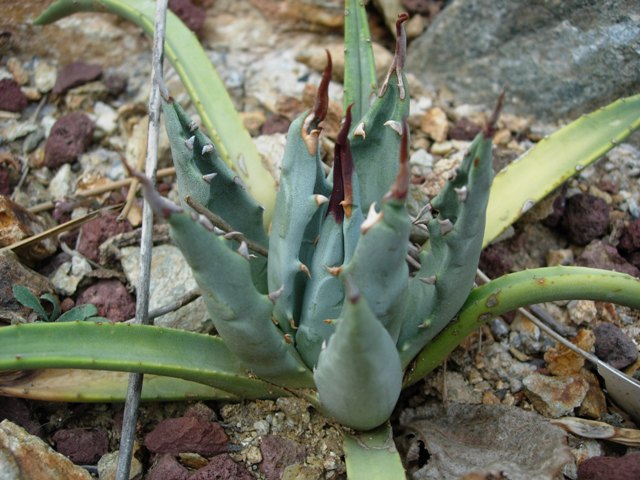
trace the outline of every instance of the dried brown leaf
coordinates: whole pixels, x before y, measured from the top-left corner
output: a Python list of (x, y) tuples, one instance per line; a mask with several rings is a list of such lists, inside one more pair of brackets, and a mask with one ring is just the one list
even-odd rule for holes
[(412, 438), (407, 442), (409, 463), (413, 460), (418, 469), (411, 477), (417, 479), (456, 479), (473, 474), (485, 478), (505, 476), (511, 480), (543, 480), (556, 478), (562, 467), (572, 459), (564, 432), (536, 413), (502, 405), (475, 405), (453, 404), (447, 407), (435, 403), (402, 415), (401, 424), (411, 433), (407, 436)]

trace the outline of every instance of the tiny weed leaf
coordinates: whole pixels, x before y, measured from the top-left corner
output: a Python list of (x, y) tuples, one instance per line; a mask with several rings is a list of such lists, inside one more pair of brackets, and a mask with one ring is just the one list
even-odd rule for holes
[(49, 321), (55, 321), (59, 317), (60, 313), (60, 303), (57, 297), (52, 294), (47, 292), (40, 297), (40, 301), (46, 301), (52, 305), (52, 309), (51, 313), (46, 320)]
[(27, 288), (21, 285), (14, 285), (12, 290), (15, 298), (18, 302), (27, 307), (35, 311), (40, 318), (44, 320), (48, 320), (48, 316), (39, 299)]
[(82, 321), (91, 319), (93, 321), (92, 317), (97, 318), (101, 317), (94, 317), (97, 313), (97, 309), (94, 305), (88, 304), (83, 304), (75, 307), (62, 314), (56, 321), (59, 322)]

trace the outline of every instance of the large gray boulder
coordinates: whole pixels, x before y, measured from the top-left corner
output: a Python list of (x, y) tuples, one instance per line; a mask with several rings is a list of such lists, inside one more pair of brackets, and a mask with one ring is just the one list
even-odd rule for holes
[(574, 117), (604, 105), (620, 97), (640, 92), (640, 2), (636, 0), (453, 0), (437, 17), (425, 33), (409, 46), (407, 68), (426, 84), (441, 90), (449, 90), (459, 101), (491, 105), (503, 84), (508, 86), (508, 109), (520, 114), (531, 115), (547, 120)]

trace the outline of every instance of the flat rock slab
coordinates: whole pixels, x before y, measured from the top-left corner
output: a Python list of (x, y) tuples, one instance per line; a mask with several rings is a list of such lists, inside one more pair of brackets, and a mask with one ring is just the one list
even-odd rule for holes
[(552, 2), (541, 0), (453, 0), (436, 18), (426, 32), (409, 46), (407, 68), (424, 82), (438, 89), (450, 91), (459, 101), (492, 105), (502, 87), (508, 86), (506, 109), (548, 120), (573, 117), (609, 103), (617, 98), (637, 93), (640, 86), (638, 45), (640, 41), (640, 30), (637, 23), (637, 2), (633, 0), (609, 0), (598, 2), (579, 0)]

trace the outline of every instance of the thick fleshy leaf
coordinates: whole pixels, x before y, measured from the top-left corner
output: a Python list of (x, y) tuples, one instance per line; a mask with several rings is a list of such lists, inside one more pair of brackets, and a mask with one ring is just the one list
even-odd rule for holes
[(406, 36), (402, 25), (409, 16), (399, 16), (397, 23), (397, 40), (395, 56), (384, 83), (371, 107), (360, 120), (354, 120), (350, 135), (351, 150), (360, 188), (360, 199), (361, 209), (365, 214), (372, 204), (379, 202), (390, 187), (396, 177), (398, 170), (398, 153), (400, 148), (402, 131), (402, 123), (409, 114), (409, 98), (408, 83), (403, 71), (406, 47)]
[(420, 256), (421, 268), (409, 281), (409, 288), (405, 296), (396, 303), (394, 315), (405, 317), (397, 345), (405, 366), (416, 354), (448, 324), (464, 303), (473, 284), (482, 246), (486, 205), (493, 175), (492, 164), (492, 137), (491, 126), (486, 131), (479, 134), (472, 144), (456, 173), (456, 177), (448, 182), (440, 193), (432, 202), (433, 210), (438, 214), (428, 222), (429, 241)]
[(71, 368), (134, 372), (180, 378), (213, 386), (242, 397), (247, 396), (254, 398), (264, 395), (281, 394), (281, 390), (268, 383), (249, 377), (245, 367), (229, 350), (219, 338), (190, 332), (149, 326), (122, 324), (107, 324), (88, 322), (22, 324), (0, 328), (0, 371), (51, 368)]
[(370, 430), (380, 425), (388, 419), (399, 397), (402, 380), (402, 369), (394, 341), (370, 309), (366, 301), (347, 280), (348, 297), (345, 301), (343, 313), (337, 322), (336, 330), (320, 354), (314, 376), (322, 410), (342, 424), (358, 430)]
[(318, 234), (319, 222), (311, 222), (314, 216), (325, 211), (321, 207), (327, 200), (323, 186), (324, 182), (319, 141), (321, 129), (320, 124), (326, 116), (328, 105), (328, 88), (331, 71), (331, 59), (328, 55), (328, 64), (325, 70), (314, 109), (301, 115), (290, 126), (282, 167), (280, 186), (276, 199), (275, 215), (272, 223), (269, 244), (268, 282), (269, 290), (275, 301), (274, 316), (283, 331), (291, 333), (298, 320), (308, 268), (305, 263), (313, 242)]
[(551, 301), (575, 299), (589, 299), (615, 303), (640, 310), (640, 281), (633, 277), (617, 272), (581, 267), (548, 267), (527, 270), (506, 275), (472, 290), (459, 312), (456, 320), (452, 322), (420, 352), (406, 374), (405, 385), (409, 385), (418, 381), (442, 363), (463, 339), (486, 322), (495, 317), (524, 306)]
[(358, 122), (368, 110), (371, 102), (375, 95), (377, 88), (376, 72), (371, 39), (365, 5), (361, 0), (345, 0), (345, 25), (344, 30), (345, 52), (344, 89), (344, 109), (346, 110), (349, 105), (353, 105), (353, 118)]
[(158, 194), (144, 175), (128, 170), (141, 181), (145, 197), (156, 214), (166, 219), (169, 224), (172, 238), (190, 266), (210, 315), (218, 332), (224, 339), (227, 346), (247, 367), (263, 378), (293, 386), (308, 386), (311, 382), (310, 374), (297, 354), (290, 339), (280, 331), (271, 319), (273, 305), (268, 296), (260, 293), (252, 283), (250, 267), (251, 256), (244, 241), (236, 250), (227, 235), (215, 233), (213, 225), (204, 217), (185, 213), (176, 205)]
[(373, 430), (353, 435), (345, 433), (344, 438), (345, 461), (349, 480), (405, 480), (405, 471), (400, 456), (395, 446), (393, 438), (393, 433), (389, 422)]

